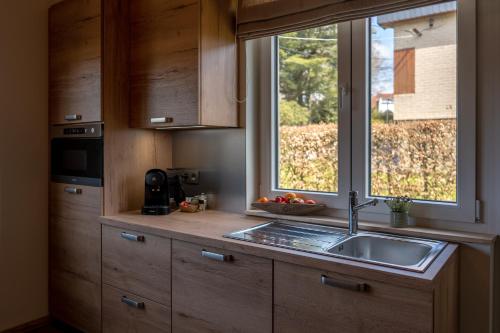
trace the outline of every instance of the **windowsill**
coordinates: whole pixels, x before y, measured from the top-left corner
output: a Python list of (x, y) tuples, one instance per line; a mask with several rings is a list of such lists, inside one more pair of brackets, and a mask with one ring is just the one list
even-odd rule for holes
[[(388, 225), (379, 223), (360, 221), (358, 229), (367, 231), (388, 233), (413, 237), (427, 238), (451, 242), (464, 243), (486, 244), (490, 245), (494, 243), (496, 239), (497, 235), (467, 232), (453, 231), (449, 230), (419, 227), (414, 226), (403, 228), (393, 228)], [(342, 219), (324, 216), (296, 216), (272, 214), (261, 210), (246, 210), (245, 215), (267, 218), (280, 219), (310, 223), (314, 223), (327, 225), (344, 228), (347, 228), (348, 222)]]

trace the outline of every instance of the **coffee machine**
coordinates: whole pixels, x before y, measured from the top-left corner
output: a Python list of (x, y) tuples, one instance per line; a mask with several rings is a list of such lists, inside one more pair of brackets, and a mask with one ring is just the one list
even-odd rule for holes
[(169, 183), (167, 173), (160, 169), (150, 169), (145, 176), (145, 201), (142, 210), (142, 215), (166, 215), (170, 213), (169, 200)]

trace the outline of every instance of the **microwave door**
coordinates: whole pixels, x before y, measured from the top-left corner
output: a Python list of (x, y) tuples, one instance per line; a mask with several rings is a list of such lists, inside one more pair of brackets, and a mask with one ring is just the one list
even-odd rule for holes
[(103, 142), (102, 138), (54, 138), (51, 145), (52, 151), (51, 167), (52, 181), (59, 182), (95, 186), (102, 186), (103, 160)]

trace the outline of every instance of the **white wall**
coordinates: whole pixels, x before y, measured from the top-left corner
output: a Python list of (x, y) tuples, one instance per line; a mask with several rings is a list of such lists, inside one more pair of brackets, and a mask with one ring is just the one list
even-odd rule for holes
[(47, 10), (50, 2), (56, 2), (47, 0), (0, 0), (0, 189), (0, 331), (48, 315), (48, 176), (48, 102), (47, 54), (48, 49), (47, 32)]

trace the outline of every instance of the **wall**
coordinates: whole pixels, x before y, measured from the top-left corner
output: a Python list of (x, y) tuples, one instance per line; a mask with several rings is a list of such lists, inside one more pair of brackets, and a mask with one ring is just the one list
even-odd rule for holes
[(233, 212), (243, 212), (246, 207), (245, 196), (246, 198), (245, 185), (246, 181), (245, 174), (245, 129), (209, 129), (207, 130), (198, 130), (173, 132), (172, 142), (173, 148), (173, 168), (191, 168), (200, 170), (200, 185), (186, 187), (186, 193), (208, 193), (209, 208)]
[(48, 50), (47, 31), (47, 9), (52, 1), (38, 0), (1, 0), (0, 5), (0, 131), (1, 135), (0, 146), (0, 300), (0, 331), (48, 315), (48, 213), (47, 209), (48, 179), (48, 131), (47, 54)]

